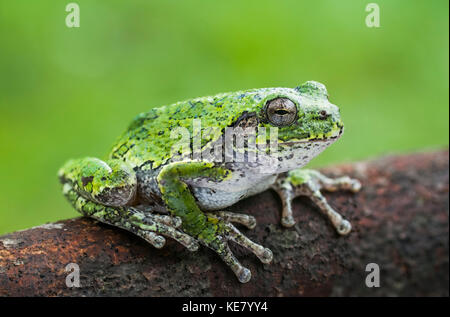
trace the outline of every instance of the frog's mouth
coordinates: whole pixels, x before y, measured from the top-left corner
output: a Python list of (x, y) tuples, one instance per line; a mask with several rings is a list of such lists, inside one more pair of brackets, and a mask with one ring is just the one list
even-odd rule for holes
[(339, 131), (337, 135), (333, 135), (329, 137), (319, 138), (312, 138), (301, 140), (290, 141), (284, 142), (279, 142), (280, 145), (284, 145), (289, 146), (299, 144), (319, 143), (320, 142), (333, 142), (340, 138), (342, 136), (343, 132), (343, 126)]

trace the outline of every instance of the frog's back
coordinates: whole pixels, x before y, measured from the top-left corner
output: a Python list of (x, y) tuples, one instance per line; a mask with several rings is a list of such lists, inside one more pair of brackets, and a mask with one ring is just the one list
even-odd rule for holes
[[(214, 96), (204, 97), (183, 101), (170, 105), (152, 109), (148, 112), (139, 114), (132, 122), (128, 128), (117, 140), (110, 154), (110, 158), (114, 158), (124, 160), (134, 167), (138, 166), (144, 169), (155, 169), (169, 161), (171, 157), (171, 149), (180, 139), (179, 137), (171, 138), (171, 131), (177, 128), (185, 128), (192, 137), (194, 119), (200, 120), (202, 129), (206, 127), (216, 127), (221, 130), (233, 123), (243, 111), (252, 111), (254, 105), (259, 97), (258, 90), (249, 90), (240, 92), (219, 94)], [(207, 136), (203, 135), (202, 145), (212, 140), (216, 135)]]

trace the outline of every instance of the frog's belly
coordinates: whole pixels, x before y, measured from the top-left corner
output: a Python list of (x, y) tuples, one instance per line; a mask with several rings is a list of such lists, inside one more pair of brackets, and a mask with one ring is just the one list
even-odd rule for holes
[(214, 189), (207, 188), (203, 187), (195, 187), (191, 188), (192, 192), (196, 198), (199, 206), (202, 210), (220, 210), (230, 206), (243, 199), (250, 196), (257, 194), (266, 190), (275, 182), (277, 175), (273, 175), (265, 179), (251, 187), (244, 190), (238, 191), (225, 191)]

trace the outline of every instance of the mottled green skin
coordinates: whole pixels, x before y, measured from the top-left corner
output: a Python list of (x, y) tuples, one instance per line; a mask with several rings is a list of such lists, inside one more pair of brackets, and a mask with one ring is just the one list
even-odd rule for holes
[[(278, 128), (278, 136), (280, 141), (308, 140), (317, 138), (322, 139), (328, 137), (334, 132), (338, 131), (344, 125), (340, 119), (338, 107), (327, 107), (328, 101), (326, 90), (322, 89), (315, 89), (307, 83), (294, 89), (286, 88), (266, 88), (219, 94), (214, 96), (197, 98), (158, 108), (153, 108), (149, 112), (140, 114), (130, 125), (127, 131), (119, 137), (110, 154), (110, 158), (117, 158), (125, 161), (133, 166), (143, 166), (155, 169), (171, 160), (171, 149), (178, 140), (170, 137), (170, 132), (178, 127), (184, 127), (193, 135), (193, 119), (200, 119), (202, 127), (217, 127), (221, 130), (231, 125), (245, 112), (250, 113), (256, 113), (262, 127), (269, 128), (273, 126), (268, 122), (264, 109), (266, 102), (278, 97), (287, 97), (296, 104), (298, 111), (298, 118), (292, 126)], [(318, 120), (318, 110), (325, 106), (331, 116), (325, 120)], [(202, 146), (207, 146), (207, 142), (214, 142), (220, 135), (203, 136)], [(299, 105), (299, 99), (303, 101)]]
[(84, 158), (81, 165), (79, 160), (71, 160), (66, 163), (60, 173), (60, 177), (64, 177), (72, 183), (75, 190), (82, 192), (88, 198), (98, 202), (98, 198), (106, 189), (121, 188), (130, 188), (136, 184), (136, 178), (132, 170), (125, 164), (121, 161), (117, 160), (108, 160), (104, 162), (95, 158)]
[(303, 184), (307, 182), (311, 179), (311, 173), (309, 170), (299, 169), (295, 169), (297, 170), (289, 171), (286, 178), (289, 182), (291, 185), (296, 186)]
[(184, 178), (207, 177), (213, 180), (219, 181), (227, 178), (231, 172), (221, 167), (214, 168), (214, 164), (209, 162), (194, 162), (190, 163), (182, 162), (177, 162), (170, 165), (170, 168), (165, 168), (159, 173), (158, 178), (159, 186), (161, 193), (168, 208), (172, 213), (181, 218), (183, 225), (183, 230), (189, 234), (207, 243), (213, 243), (217, 236), (217, 232), (221, 229), (215, 219), (210, 219), (201, 211), (187, 186), (179, 177), (181, 174)]
[[(251, 249), (266, 264), (272, 259), (271, 251), (255, 244), (234, 230), (226, 221), (205, 212), (198, 205), (209, 206), (209, 210), (216, 210), (214, 203), (215, 198), (224, 206), (229, 206), (237, 200), (231, 193), (239, 187), (241, 198), (256, 193), (270, 187), (277, 174), (305, 164), (342, 134), (343, 125), (337, 107), (329, 102), (327, 92), (323, 85), (315, 82), (308, 82), (296, 88), (266, 88), (219, 94), (215, 96), (197, 98), (153, 109), (136, 117), (125, 132), (116, 141), (106, 162), (92, 157), (68, 161), (59, 171), (59, 177), (64, 185), (63, 192), (76, 209), (83, 214), (133, 232), (159, 247), (163, 245), (164, 239), (156, 240), (148, 231), (172, 237), (194, 251), (196, 240), (216, 251), (233, 270), (242, 283), (250, 279), (250, 271), (239, 264), (229, 249), (227, 243), (227, 236), (234, 236), (234, 240)], [(287, 98), (295, 104), (298, 112), (293, 123), (278, 128), (278, 142), (283, 153), (280, 168), (268, 176), (255, 176), (255, 171), (248, 171), (248, 165), (237, 162), (230, 165), (220, 162), (201, 161), (184, 156), (181, 162), (174, 159), (173, 148), (180, 140), (171, 136), (171, 132), (180, 127), (188, 130), (192, 138), (196, 138), (193, 119), (200, 120), (202, 129), (201, 150), (209, 148), (224, 135), (225, 128), (231, 127), (250, 116), (257, 128), (274, 128), (266, 112), (268, 102), (277, 98)], [(142, 205), (149, 204), (149, 208), (162, 208), (181, 221), (181, 227), (176, 230), (158, 221), (162, 220), (141, 209)], [(215, 133), (204, 133), (204, 128), (214, 128)], [(300, 148), (303, 158), (293, 158)], [(293, 182), (300, 183), (301, 177), (292, 176)], [(193, 189), (201, 189), (194, 198)], [(257, 164), (270, 164), (262, 160)]]

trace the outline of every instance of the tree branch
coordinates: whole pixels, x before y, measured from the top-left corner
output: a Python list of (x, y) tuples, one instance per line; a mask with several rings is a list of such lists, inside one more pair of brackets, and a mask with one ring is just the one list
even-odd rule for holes
[[(158, 250), (130, 233), (84, 218), (76, 218), (9, 234), (0, 237), (0, 295), (7, 296), (222, 296), (337, 296), (345, 295), (368, 296), (449, 296), (449, 213), (449, 162), (448, 151), (383, 158), (378, 160), (328, 168), (323, 170), (327, 175), (336, 176), (345, 174), (361, 179), (363, 190), (357, 194), (339, 192), (326, 194), (328, 201), (352, 223), (353, 230), (347, 237), (339, 237), (328, 222), (306, 198), (300, 198), (293, 204), (297, 225), (289, 230), (279, 225), (281, 204), (274, 192), (268, 191), (245, 200), (232, 207), (232, 211), (248, 212), (257, 218), (258, 224), (255, 230), (242, 229), (252, 240), (272, 249), (275, 261), (268, 265), (261, 264), (254, 255), (235, 245), (231, 245), (236, 255), (252, 272), (252, 280), (246, 284), (240, 284), (231, 271), (213, 252), (203, 247), (193, 254), (169, 239), (165, 248)], [(368, 263), (377, 263), (380, 268), (380, 288), (368, 288), (365, 283), (366, 275), (365, 268)], [(66, 287), (66, 266), (70, 263), (78, 263), (80, 270), (80, 288)]]

